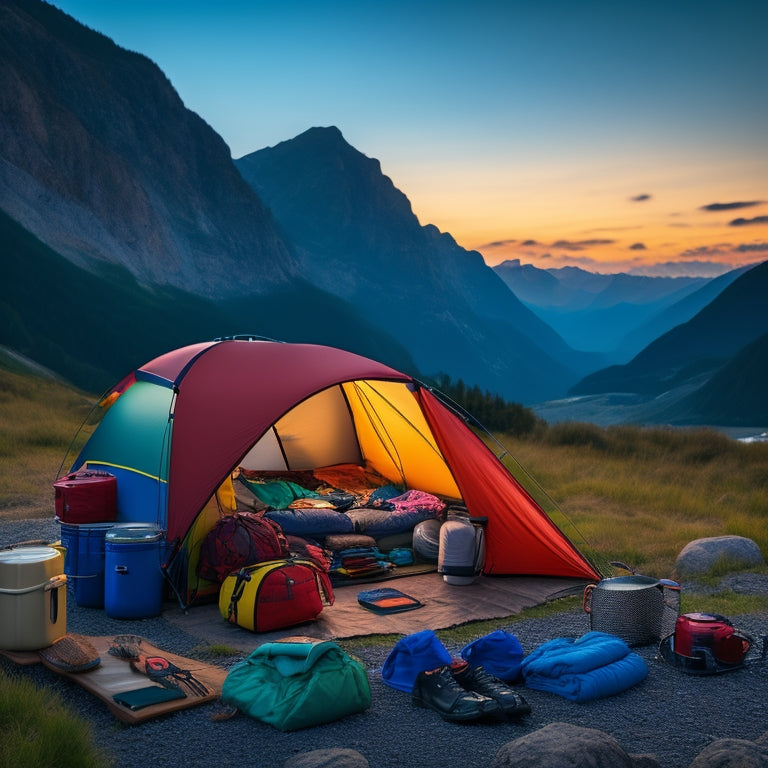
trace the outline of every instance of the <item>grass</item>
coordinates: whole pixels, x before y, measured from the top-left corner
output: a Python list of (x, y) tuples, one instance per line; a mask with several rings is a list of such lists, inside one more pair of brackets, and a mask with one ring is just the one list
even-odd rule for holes
[(68, 709), (57, 694), (39, 689), (28, 679), (6, 674), (0, 669), (0, 765), (18, 768), (107, 768), (112, 764), (109, 758), (94, 745), (93, 736), (90, 726)]
[(524, 484), (577, 544), (594, 553), (598, 561), (620, 560), (645, 574), (661, 578), (673, 575), (675, 559), (682, 548), (693, 539), (723, 535), (740, 535), (754, 540), (763, 552), (768, 552), (768, 443), (741, 443), (708, 429), (677, 430), (660, 428), (614, 427), (603, 429), (590, 425), (554, 425), (534, 439), (517, 439), (501, 436), (501, 442), (536, 481), (526, 480)]
[(0, 517), (10, 520), (53, 515), (53, 484), (63, 460), (80, 426), (86, 419), (96, 398), (77, 391), (48, 379), (16, 373), (0, 369)]

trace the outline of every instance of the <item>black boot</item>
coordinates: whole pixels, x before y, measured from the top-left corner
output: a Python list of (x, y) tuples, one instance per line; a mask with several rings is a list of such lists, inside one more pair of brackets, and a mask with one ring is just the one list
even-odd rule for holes
[(434, 709), (447, 721), (462, 722), (473, 721), (488, 717), (498, 720), (504, 718), (504, 712), (497, 701), (482, 694), (466, 690), (455, 680), (449, 667), (445, 666), (432, 670), (419, 673), (412, 692), (412, 700), (416, 705)]
[(472, 667), (466, 662), (454, 662), (450, 667), (453, 677), (465, 690), (475, 692), (493, 699), (498, 703), (507, 717), (516, 718), (529, 714), (531, 710), (530, 706), (522, 696), (516, 692), (505, 683), (484, 670), (481, 666)]

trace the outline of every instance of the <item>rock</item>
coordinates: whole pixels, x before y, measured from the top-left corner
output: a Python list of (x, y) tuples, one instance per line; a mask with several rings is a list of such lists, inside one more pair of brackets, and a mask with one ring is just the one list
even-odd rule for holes
[(646, 755), (634, 757), (626, 753), (613, 737), (601, 731), (560, 722), (554, 722), (538, 730), (521, 737), (500, 747), (491, 764), (492, 768), (659, 768), (659, 764), (653, 757)]
[(732, 570), (740, 570), (764, 565), (765, 561), (759, 548), (754, 541), (744, 536), (725, 536), (697, 539), (687, 544), (678, 555), (676, 562), (676, 571), (678, 578), (682, 578), (699, 575), (704, 575), (712, 571), (717, 564), (723, 562), (727, 563)]
[(355, 750), (343, 748), (328, 748), (315, 750), (298, 754), (288, 759), (284, 764), (284, 768), (369, 768), (369, 764), (366, 758)]
[(768, 768), (768, 743), (765, 743), (765, 736), (758, 742), (754, 742), (732, 738), (718, 739), (705, 748), (691, 763), (690, 768)]

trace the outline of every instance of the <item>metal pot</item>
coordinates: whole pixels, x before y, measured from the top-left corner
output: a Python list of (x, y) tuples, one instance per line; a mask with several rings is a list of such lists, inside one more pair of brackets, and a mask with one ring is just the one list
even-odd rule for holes
[(679, 613), (680, 587), (676, 582), (635, 574), (605, 579), (598, 583), (587, 586), (584, 593), (583, 608), (590, 616), (590, 629), (616, 635), (631, 645), (643, 645), (658, 641), (663, 637), (673, 632), (676, 619)]

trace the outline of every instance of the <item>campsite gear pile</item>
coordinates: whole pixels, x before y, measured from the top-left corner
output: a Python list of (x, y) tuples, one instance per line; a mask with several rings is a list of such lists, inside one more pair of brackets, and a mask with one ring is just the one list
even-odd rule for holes
[[(601, 576), (463, 418), (434, 391), (408, 375), (383, 364), (346, 351), (320, 345), (280, 343), (257, 339), (230, 338), (198, 343), (170, 351), (142, 365), (114, 387), (101, 402), (101, 420), (86, 441), (72, 441), (83, 449), (62, 462), (66, 470), (108, 471), (117, 478), (117, 522), (153, 524), (165, 531), (167, 544), (167, 575), (185, 608), (199, 593), (195, 550), (220, 515), (218, 491), (237, 469), (300, 471), (313, 467), (313, 474), (342, 465), (373, 471), (403, 493), (414, 490), (465, 505), (472, 516), (487, 515), (485, 573), (491, 575), (543, 575), (592, 580)], [(325, 521), (346, 524), (346, 529), (322, 533), (354, 533), (373, 516), (331, 509)], [(366, 510), (399, 521), (404, 517), (415, 526), (420, 519), (400, 509)], [(321, 509), (290, 509), (284, 520), (323, 513)], [(353, 491), (334, 479), (333, 485), (344, 491)]]
[(587, 585), (584, 592), (583, 608), (589, 614), (590, 630), (616, 635), (632, 646), (637, 646), (657, 642), (672, 631), (679, 613), (680, 599), (680, 585), (670, 580), (661, 580), (638, 574), (603, 579), (599, 583)]
[(0, 551), (0, 649), (23, 651), (42, 649), (52, 644), (66, 633), (66, 588), (67, 578), (63, 571), (64, 559), (60, 551), (52, 547), (42, 546), (20, 546)]
[(242, 568), (225, 579), (219, 593), (219, 609), (222, 616), (230, 622), (254, 632), (264, 632), (291, 626), (316, 619), (326, 605), (333, 605), (334, 594), (328, 573), (313, 560), (295, 557), (262, 562)]
[(245, 660), (231, 668), (225, 680), (222, 691), (222, 700), (245, 713), (282, 731), (290, 731), (327, 723), (369, 709), (371, 702), (369, 683), (365, 669), (359, 661), (346, 653), (336, 643), (297, 637), (258, 646)]
[[(731, 671), (742, 668), (746, 662), (751, 650), (756, 647), (754, 638), (736, 628), (729, 619), (718, 614), (700, 613), (683, 614), (677, 618), (674, 632), (662, 638), (659, 647), (662, 658), (677, 668), (689, 674), (700, 675), (708, 675)], [(762, 658), (765, 658), (767, 639), (763, 638)]]

